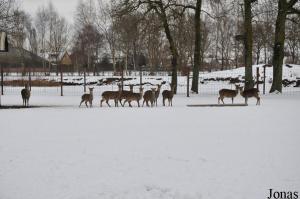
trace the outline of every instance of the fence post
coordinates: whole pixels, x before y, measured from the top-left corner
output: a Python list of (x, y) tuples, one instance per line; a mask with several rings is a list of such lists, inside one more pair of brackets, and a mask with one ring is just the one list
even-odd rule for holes
[(265, 83), (266, 79), (266, 65), (263, 66), (264, 70), (263, 81), (263, 93), (265, 96), (266, 85), (266, 81)]
[(260, 76), (259, 71), (259, 67), (256, 68), (257, 84), (257, 88), (259, 91), (259, 78)]
[(1, 95), (4, 95), (4, 74), (3, 67), (1, 67)]
[(142, 66), (140, 64), (140, 70), (139, 74), (140, 78), (140, 90), (142, 87)]
[(31, 92), (32, 83), (31, 80), (31, 71), (29, 67), (29, 88)]
[(122, 63), (121, 68), (121, 86), (122, 90), (121, 88), (122, 92), (124, 88), (124, 68)]
[(61, 84), (61, 96), (63, 96), (63, 77), (62, 66), (60, 63), (60, 70)]
[(86, 92), (86, 67), (84, 67), (84, 92)]
[(190, 75), (190, 71), (188, 67), (187, 72), (187, 97), (190, 97), (189, 90), (190, 85), (188, 84), (190, 84), (189, 77)]

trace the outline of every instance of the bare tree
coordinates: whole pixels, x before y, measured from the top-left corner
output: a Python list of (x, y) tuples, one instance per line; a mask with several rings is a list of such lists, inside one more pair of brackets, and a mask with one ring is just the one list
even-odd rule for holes
[(41, 54), (44, 59), (43, 60), (43, 68), (45, 71), (46, 64), (44, 60), (46, 59), (46, 50), (47, 52), (46, 43), (46, 36), (48, 28), (47, 25), (49, 22), (49, 17), (45, 7), (40, 7), (37, 12), (36, 14), (35, 21), (35, 26), (37, 30), (38, 44), (38, 53)]
[(48, 21), (48, 31), (47, 50), (49, 53), (49, 58), (55, 61), (56, 65), (56, 71), (58, 74), (58, 59), (61, 54), (65, 51), (68, 45), (70, 29), (70, 27), (67, 22), (63, 17), (59, 16), (57, 12), (53, 6), (51, 2), (50, 2), (47, 9)]
[(25, 75), (25, 68), (24, 49), (25, 41), (27, 37), (26, 32), (26, 24), (28, 19), (28, 15), (26, 15), (26, 13), (22, 11), (15, 11), (14, 23), (14, 27), (11, 32), (11, 41), (12, 43), (16, 48), (20, 58), (20, 64), (22, 67), (24, 71), (23, 70), (23, 75)]
[(14, 23), (16, 15), (14, 14), (16, 14), (15, 10), (17, 9), (15, 0), (0, 0), (0, 28), (1, 30), (10, 31), (14, 28)]
[(129, 0), (124, 0), (119, 3), (118, 10), (118, 14), (121, 15), (125, 13), (128, 13), (139, 9), (145, 13), (143, 14), (147, 14), (151, 12), (152, 12), (156, 13), (160, 20), (164, 29), (165, 34), (167, 39), (169, 43), (169, 47), (171, 55), (172, 77), (172, 83), (175, 87), (175, 92), (176, 94), (177, 86), (177, 78), (178, 56), (178, 51), (175, 44), (174, 37), (172, 33), (170, 24), (171, 20), (170, 15), (173, 14), (171, 6), (171, 1), (155, 0), (149, 0), (143, 1), (135, 0), (127, 1)]
[(289, 61), (291, 62), (289, 63), (295, 64), (299, 63), (300, 49), (300, 16), (296, 16), (291, 18), (290, 19), (287, 23), (287, 35), (286, 33), (287, 47), (288, 51), (291, 58)]
[(258, 0), (244, 0), (244, 33), (243, 37), (244, 41), (244, 53), (245, 73), (245, 88), (252, 88), (254, 85), (253, 77), (252, 72), (252, 55), (253, 41), (252, 22), (252, 4)]
[(117, 38), (115, 20), (113, 14), (113, 10), (114, 2), (112, 1), (106, 2), (102, 0), (98, 0), (98, 6), (96, 18), (96, 26), (98, 30), (104, 37), (108, 45), (108, 48), (110, 52), (112, 60), (114, 73), (115, 71), (116, 73), (116, 46), (117, 46), (116, 42)]
[(272, 86), (270, 92), (276, 92), (274, 91), (282, 92), (282, 68), (284, 56), (285, 38), (285, 34), (286, 20), (288, 15), (292, 15), (295, 14), (300, 15), (300, 7), (299, 9), (300, 2), (297, 0), (278, 0), (278, 12), (276, 21), (275, 36), (273, 57), (272, 61), (273, 65), (273, 81)]

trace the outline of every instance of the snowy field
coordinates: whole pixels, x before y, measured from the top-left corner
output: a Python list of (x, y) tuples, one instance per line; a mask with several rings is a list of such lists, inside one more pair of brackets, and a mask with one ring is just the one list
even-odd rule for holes
[[(117, 108), (99, 107), (99, 94), (95, 99), (95, 108), (78, 108), (80, 96), (32, 96), (31, 105), (51, 105), (56, 107), (12, 110), (0, 110), (0, 199), (254, 199), (267, 198), (270, 188), (280, 191), (300, 191), (300, 158), (299, 107), (300, 95), (270, 95), (262, 96), (261, 106), (255, 106), (255, 99), (250, 99), (248, 107), (188, 108), (187, 104), (217, 103), (217, 95), (193, 95), (190, 99), (181, 94), (174, 97), (173, 107), (162, 107), (159, 98), (159, 107), (149, 108)], [(2, 103), (14, 105), (21, 103), (20, 95), (2, 95)], [(239, 96), (235, 101), (240, 104), (244, 100)]]

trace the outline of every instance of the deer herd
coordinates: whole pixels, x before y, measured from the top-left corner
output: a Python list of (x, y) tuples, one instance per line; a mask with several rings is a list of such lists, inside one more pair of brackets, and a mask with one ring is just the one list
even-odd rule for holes
[(221, 100), (223, 104), (225, 104), (223, 100), (225, 99), (223, 98), (231, 98), (233, 105), (234, 99), (240, 92), (240, 95), (245, 99), (245, 103), (247, 106), (248, 102), (248, 98), (254, 97), (257, 100), (256, 105), (260, 105), (260, 103), (259, 90), (256, 88), (252, 88), (243, 90), (243, 87), (236, 85), (235, 84), (236, 89), (234, 90), (226, 89), (222, 89), (219, 91), (219, 95), (218, 102), (219, 104)]
[[(102, 107), (103, 102), (107, 102), (106, 103), (110, 108), (109, 100), (113, 100), (116, 108), (119, 104), (124, 107), (127, 102), (130, 108), (131, 106), (132, 108), (132, 102), (136, 102), (139, 108), (140, 106), (140, 101), (143, 100), (142, 106), (146, 105), (146, 106), (150, 107), (157, 106), (157, 102), (159, 97), (162, 84), (158, 84), (156, 88), (151, 88), (151, 90), (147, 90), (144, 94), (144, 88), (142, 87), (139, 88), (139, 92), (135, 93), (133, 90), (133, 85), (130, 85), (130, 89), (129, 91), (125, 90), (122, 90), (122, 86), (118, 84), (118, 91), (106, 91), (102, 93), (102, 98), (100, 101), (100, 106)], [(174, 86), (171, 86), (171, 90), (165, 90), (162, 92), (163, 100), (163, 104), (165, 107), (165, 101), (167, 98), (169, 102), (169, 106), (172, 106), (172, 101), (174, 94)], [(91, 97), (93, 95), (91, 91), (90, 93)]]
[[(136, 102), (139, 108), (141, 99), (142, 101), (142, 106), (147, 105), (145, 106), (150, 107), (157, 106), (162, 84), (158, 84), (156, 88), (152, 88), (144, 92), (144, 88), (140, 86), (138, 94), (133, 91), (133, 85), (130, 85), (130, 90), (123, 90), (121, 85), (118, 85), (118, 91), (104, 91), (101, 96), (100, 105), (102, 107), (104, 101), (110, 108), (109, 100), (113, 100), (115, 107), (119, 107), (119, 103), (123, 108), (127, 102), (130, 108), (132, 106), (132, 102)], [(239, 85), (235, 85), (235, 90), (227, 89), (223, 89), (219, 90), (218, 104), (220, 104), (220, 100), (224, 105), (224, 98), (231, 98), (232, 104), (234, 103), (234, 99), (239, 93), (245, 100), (245, 104), (249, 103), (248, 102), (248, 98), (254, 97), (257, 100), (256, 105), (260, 105), (260, 101), (259, 90), (255, 88), (245, 89)], [(170, 84), (170, 90), (164, 90), (162, 93), (162, 102), (163, 106), (166, 106), (166, 99), (168, 102), (168, 106), (173, 106), (172, 101), (174, 96), (175, 90), (175, 86)], [(89, 88), (89, 93), (86, 93), (81, 96), (81, 101), (79, 107), (85, 102), (86, 107), (92, 107), (94, 98), (93, 91), (94, 88)], [(26, 84), (24, 89), (21, 90), (21, 94), (23, 102), (23, 106), (29, 107), (30, 90), (27, 84)]]

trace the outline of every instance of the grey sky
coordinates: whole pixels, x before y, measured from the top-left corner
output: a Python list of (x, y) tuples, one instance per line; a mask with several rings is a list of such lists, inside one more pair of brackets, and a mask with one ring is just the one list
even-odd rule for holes
[(34, 16), (38, 8), (44, 5), (45, 6), (47, 6), (50, 1), (52, 1), (52, 2), (54, 6), (58, 11), (60, 15), (64, 16), (70, 23), (73, 23), (73, 19), (76, 8), (78, 1), (79, 0), (16, 0), (19, 1), (22, 7), (26, 11), (32, 16)]

